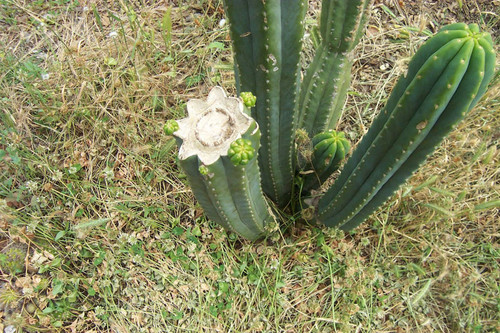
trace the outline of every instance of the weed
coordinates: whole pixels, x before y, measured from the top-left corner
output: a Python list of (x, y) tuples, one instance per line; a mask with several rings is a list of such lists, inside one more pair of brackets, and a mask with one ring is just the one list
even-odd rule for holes
[(25, 260), (27, 253), (27, 245), (20, 243), (12, 243), (3, 248), (0, 252), (0, 271), (6, 274), (17, 275), (15, 274), (23, 273), (25, 269)]

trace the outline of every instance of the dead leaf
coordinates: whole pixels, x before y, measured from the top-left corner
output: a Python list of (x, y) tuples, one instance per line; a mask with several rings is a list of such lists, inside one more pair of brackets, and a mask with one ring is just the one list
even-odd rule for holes
[(54, 187), (53, 184), (49, 183), (47, 183), (43, 185), (43, 190), (47, 192), (51, 192), (51, 191), (53, 188)]
[(106, 14), (104, 14), (100, 16), (102, 25), (105, 27), (109, 26), (110, 22), (109, 16)]

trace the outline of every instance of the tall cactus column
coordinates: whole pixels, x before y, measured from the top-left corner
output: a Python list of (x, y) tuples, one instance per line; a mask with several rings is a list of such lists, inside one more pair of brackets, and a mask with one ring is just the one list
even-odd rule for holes
[(224, 0), (226, 12), (229, 21), (233, 46), (237, 87), (238, 91), (250, 91), (257, 96), (257, 103), (251, 114), (259, 124), (262, 132), (261, 147), (259, 159), (262, 174), (263, 188), (267, 195), (282, 208), (290, 201), (294, 172), (293, 160), (294, 152), (293, 141), (296, 118), (295, 107), (298, 92), (300, 51), (302, 47), (303, 25), (307, 1), (303, 0)]
[(274, 220), (261, 189), (260, 174), (257, 159), (257, 152), (259, 148), (260, 132), (257, 123), (244, 112), (245, 108), (241, 99), (227, 97), (222, 88), (216, 87), (211, 90), (206, 101), (196, 99), (187, 101), (188, 117), (177, 121), (169, 121), (165, 127), (166, 134), (175, 134), (180, 145), (179, 154), (179, 162), (185, 173), (196, 198), (210, 219), (248, 239), (254, 240), (264, 235), (266, 225)]
[(334, 129), (340, 117), (345, 101), (348, 88), (350, 84), (352, 62), (353, 58), (352, 51), (359, 41), (363, 33), (368, 17), (368, 11), (372, 0), (323, 0), (320, 19), (320, 31), (321, 43), (316, 51), (314, 59), (308, 69), (301, 87), (298, 103), (299, 116), (297, 128), (305, 129), (311, 137), (321, 132)]
[(370, 129), (358, 145), (336, 181), (320, 200), (318, 206), (318, 219), (328, 226), (338, 226), (345, 230), (350, 230), (360, 224), (396, 190), (419, 166), (451, 130), (455, 124), (467, 114), (485, 92), (494, 72), (495, 58), (490, 34), (480, 32), (477, 25), (460, 23), (446, 26), (420, 48), (411, 61), (406, 75), (400, 78), (385, 107), (375, 119)]

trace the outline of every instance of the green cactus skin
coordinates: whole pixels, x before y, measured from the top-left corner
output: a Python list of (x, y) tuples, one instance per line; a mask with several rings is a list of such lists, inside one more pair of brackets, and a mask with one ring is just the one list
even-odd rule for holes
[(252, 110), (252, 117), (259, 123), (262, 134), (262, 146), (259, 156), (259, 163), (262, 174), (264, 192), (282, 208), (290, 201), (294, 173), (293, 158), (294, 154), (293, 135), (297, 117), (295, 112), (298, 92), (300, 51), (302, 47), (303, 27), (307, 1), (303, 0), (290, 0), (286, 1), (272, 0), (265, 1), (255, 0), (225, 0), (225, 11), (229, 20), (234, 56), (237, 87), (237, 91), (251, 91), (257, 98), (256, 106)]
[(337, 170), (340, 164), (350, 150), (350, 143), (345, 137), (345, 133), (331, 130), (330, 131), (317, 134), (312, 138), (313, 152), (311, 160), (314, 173), (312, 174), (307, 174), (304, 178), (303, 190), (307, 190), (319, 187), (333, 172)]
[(195, 196), (209, 218), (228, 230), (233, 231), (245, 238), (253, 241), (265, 235), (265, 226), (274, 220), (260, 186), (260, 174), (257, 159), (254, 154), (259, 148), (260, 133), (254, 121), (241, 139), (237, 139), (234, 146), (229, 150), (239, 147), (247, 154), (247, 160), (240, 154), (241, 159), (235, 164), (233, 160), (237, 153), (233, 152), (221, 157), (215, 162), (209, 165), (203, 165), (197, 156), (193, 155), (179, 162), (185, 173)]
[(314, 59), (308, 69), (302, 85), (298, 102), (298, 108), (299, 114), (297, 126), (306, 130), (311, 137), (318, 133), (335, 128), (341, 114), (346, 99), (347, 91), (350, 85), (352, 60), (352, 51), (357, 44), (364, 31), (368, 17), (368, 10), (372, 0), (356, 0), (352, 1), (342, 0), (323, 0), (320, 21), (320, 29), (321, 43), (316, 52)]
[(355, 228), (389, 198), (419, 166), (453, 128), (472, 108), (486, 90), (494, 72), (495, 59), (491, 37), (485, 32), (481, 33), (477, 25), (453, 24), (443, 28), (440, 32), (426, 42), (415, 55), (410, 63), (406, 76), (401, 77), (394, 89), (385, 107), (375, 119), (371, 128), (359, 144), (336, 181), (320, 200), (318, 206), (318, 219), (328, 226), (338, 226), (345, 231)]
[(320, 35), (322, 39), (322, 43), (331, 51), (339, 53), (347, 53), (353, 50), (358, 43), (364, 32), (364, 27), (369, 17), (368, 11), (372, 1), (368, 0), (323, 0), (320, 19)]

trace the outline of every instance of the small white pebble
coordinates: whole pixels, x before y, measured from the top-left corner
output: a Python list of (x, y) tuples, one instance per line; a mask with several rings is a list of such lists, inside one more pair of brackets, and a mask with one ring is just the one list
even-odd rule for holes
[(16, 329), (13, 325), (9, 325), (4, 328), (4, 333), (13, 333), (17, 330)]
[(89, 11), (89, 7), (85, 6), (82, 8), (83, 12), (85, 12)]
[(117, 37), (118, 35), (119, 34), (115, 31), (111, 31), (108, 36), (108, 37), (113, 38)]
[(225, 23), (226, 25), (226, 20), (225, 19), (221, 19), (219, 22), (219, 24), (218, 24), (220, 28), (224, 27)]
[(35, 56), (36, 58), (41, 59), (47, 59), (48, 57), (49, 56), (45, 53), (41, 51), (35, 54)]
[(43, 73), (41, 76), (42, 80), (48, 80), (50, 77), (51, 76), (47, 73)]

